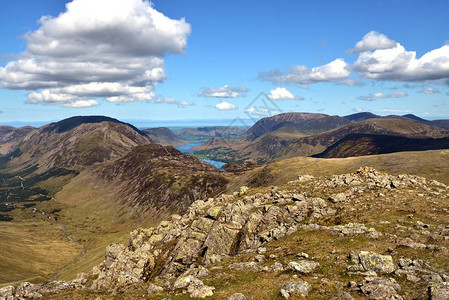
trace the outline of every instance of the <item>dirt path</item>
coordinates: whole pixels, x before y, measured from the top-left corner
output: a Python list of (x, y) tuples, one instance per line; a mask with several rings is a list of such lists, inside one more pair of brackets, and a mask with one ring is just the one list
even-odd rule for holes
[(61, 231), (63, 235), (68, 241), (72, 243), (80, 246), (83, 248), (80, 254), (76, 256), (73, 260), (65, 265), (61, 268), (55, 273), (54, 277), (55, 281), (61, 273), (70, 266), (77, 262), (80, 259), (86, 254), (87, 250), (87, 246), (74, 239), (67, 233), (65, 224), (64, 224), (56, 217), (43, 211), (34, 208), (33, 212), (42, 214), (43, 215), (48, 218), (48, 219), (53, 220), (60, 226), (61, 226)]

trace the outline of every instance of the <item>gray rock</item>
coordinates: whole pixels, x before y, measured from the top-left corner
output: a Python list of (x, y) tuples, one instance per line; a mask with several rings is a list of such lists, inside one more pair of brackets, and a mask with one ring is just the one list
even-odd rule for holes
[(228, 300), (245, 300), (246, 298), (243, 294), (239, 293), (235, 293), (233, 294), (226, 299)]
[(0, 289), (0, 300), (14, 300), (15, 288), (12, 286), (6, 286)]
[(382, 255), (372, 252), (365, 251), (361, 251), (358, 256), (359, 256), (359, 261), (364, 270), (369, 271), (381, 272), (386, 273), (391, 273), (395, 271), (395, 266), (392, 257), (388, 255)]
[(336, 193), (338, 194), (333, 194), (329, 196), (328, 200), (333, 203), (337, 203), (344, 202), (347, 200), (345, 193)]
[(297, 271), (304, 274), (308, 274), (313, 272), (319, 265), (319, 263), (314, 261), (306, 260), (302, 260), (298, 261), (293, 261), (288, 264), (289, 269)]
[(428, 292), (430, 300), (445, 300), (449, 299), (449, 282), (445, 282), (441, 283), (435, 283), (428, 287)]
[(289, 296), (295, 295), (299, 295), (303, 297), (307, 297), (312, 288), (312, 287), (308, 282), (304, 281), (300, 281), (287, 283), (281, 288), (280, 293), (282, 297), (287, 299), (291, 297)]
[(161, 293), (165, 290), (160, 286), (150, 283), (149, 287), (148, 287), (147, 291), (149, 295)]
[(372, 277), (366, 277), (360, 287), (360, 291), (370, 299), (377, 300), (402, 300), (403, 298), (397, 293), (401, 291), (400, 285), (392, 278)]

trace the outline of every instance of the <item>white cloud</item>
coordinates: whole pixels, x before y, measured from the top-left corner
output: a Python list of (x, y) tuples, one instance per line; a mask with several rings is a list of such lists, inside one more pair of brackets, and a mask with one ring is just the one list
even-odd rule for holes
[(363, 95), (356, 98), (359, 100), (369, 101), (373, 101), (376, 99), (395, 98), (400, 98), (407, 97), (408, 95), (408, 93), (400, 91), (397, 91), (390, 94), (385, 94), (381, 92), (377, 92), (369, 95)]
[(339, 84), (346, 85), (352, 87), (358, 87), (365, 86), (365, 84), (362, 80), (353, 78), (350, 78), (343, 80), (337, 83)]
[(209, 88), (203, 89), (203, 91), (198, 95), (204, 97), (225, 98), (236, 98), (241, 96), (245, 96), (246, 94), (249, 90), (245, 87), (234, 87), (226, 85), (222, 87), (213, 88)]
[(227, 101), (223, 101), (215, 105), (215, 109), (216, 108), (223, 111), (228, 111), (237, 109), (237, 108), (234, 104), (226, 102)]
[(350, 75), (349, 66), (343, 59), (339, 58), (327, 64), (309, 69), (303, 65), (293, 66), (289, 71), (285, 72), (278, 71), (264, 72), (259, 74), (258, 79), (270, 81), (275, 83), (292, 84), (308, 84), (320, 82), (337, 82), (342, 81)]
[(423, 81), (430, 80), (445, 79), (449, 77), (449, 44), (440, 48), (429, 51), (421, 57), (417, 59), (415, 51), (408, 51), (401, 45), (398, 42), (395, 47), (389, 49), (377, 50), (373, 52), (365, 52), (360, 54), (353, 66), (355, 71), (361, 76), (366, 78), (378, 80), (407, 81)]
[(375, 31), (371, 31), (363, 37), (361, 41), (357, 42), (353, 49), (347, 51), (348, 54), (352, 54), (357, 53), (369, 51), (377, 49), (389, 49), (395, 47), (396, 42), (390, 39), (385, 35), (381, 33)]
[(437, 89), (432, 87), (429, 87), (425, 88), (422, 92), (425, 94), (434, 94), (439, 93), (441, 92)]
[(96, 106), (100, 105), (99, 104), (96, 100), (79, 100), (75, 101), (66, 103), (63, 104), (63, 107), (72, 108), (86, 108)]
[(408, 96), (408, 93), (400, 91), (396, 91), (398, 92), (394, 92), (390, 94), (390, 98), (400, 98)]
[(353, 108), (352, 110), (356, 112), (363, 112), (366, 110), (362, 108)]
[[(94, 97), (104, 98), (112, 102), (148, 101), (154, 98), (154, 86), (165, 79), (164, 58), (166, 53), (183, 54), (191, 27), (184, 19), (178, 20), (170, 19), (154, 9), (150, 2), (142, 0), (74, 0), (66, 5), (66, 11), (55, 17), (44, 16), (40, 20), (40, 28), (25, 35), (27, 49), (15, 60), (7, 63), (5, 67), (0, 67), (0, 88), (32, 90), (28, 99), (29, 103), (57, 104), (69, 107), (77, 107), (80, 100), (90, 100)], [(39, 97), (44, 100), (38, 101)]]
[(269, 94), (266, 96), (271, 100), (304, 100), (304, 98), (293, 94), (285, 88), (278, 87), (275, 89), (271, 90)]
[(155, 103), (160, 104), (174, 104), (179, 106), (180, 107), (184, 107), (196, 105), (194, 103), (186, 101), (185, 100), (179, 101), (171, 97), (166, 97), (164, 98), (159, 98), (155, 100)]

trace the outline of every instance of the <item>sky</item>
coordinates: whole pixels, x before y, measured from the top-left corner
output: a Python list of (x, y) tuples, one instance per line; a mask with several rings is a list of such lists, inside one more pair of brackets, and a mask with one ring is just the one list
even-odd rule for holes
[(105, 115), (124, 120), (139, 120), (143, 122), (197, 120), (203, 124), (255, 119), (277, 113), (294, 111), (344, 115), (366, 111), (381, 115), (412, 113), (428, 119), (449, 118), (449, 1), (378, 0), (374, 1), (265, 1), (155, 0), (151, 2), (140, 0), (1, 0), (0, 5), (0, 124), (19, 122), (26, 124), (58, 120), (76, 115)]

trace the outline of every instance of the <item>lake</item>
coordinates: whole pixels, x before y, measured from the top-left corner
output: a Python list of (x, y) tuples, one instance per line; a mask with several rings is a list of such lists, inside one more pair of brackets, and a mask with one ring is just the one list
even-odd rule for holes
[[(194, 150), (191, 148), (204, 144), (201, 142), (193, 142), (195, 143), (190, 143), (176, 147), (176, 149), (184, 153), (188, 153), (190, 154), (194, 153)], [(226, 164), (225, 162), (217, 161), (216, 160), (202, 159), (204, 161), (214, 166), (219, 169), (221, 169), (222, 166)]]

